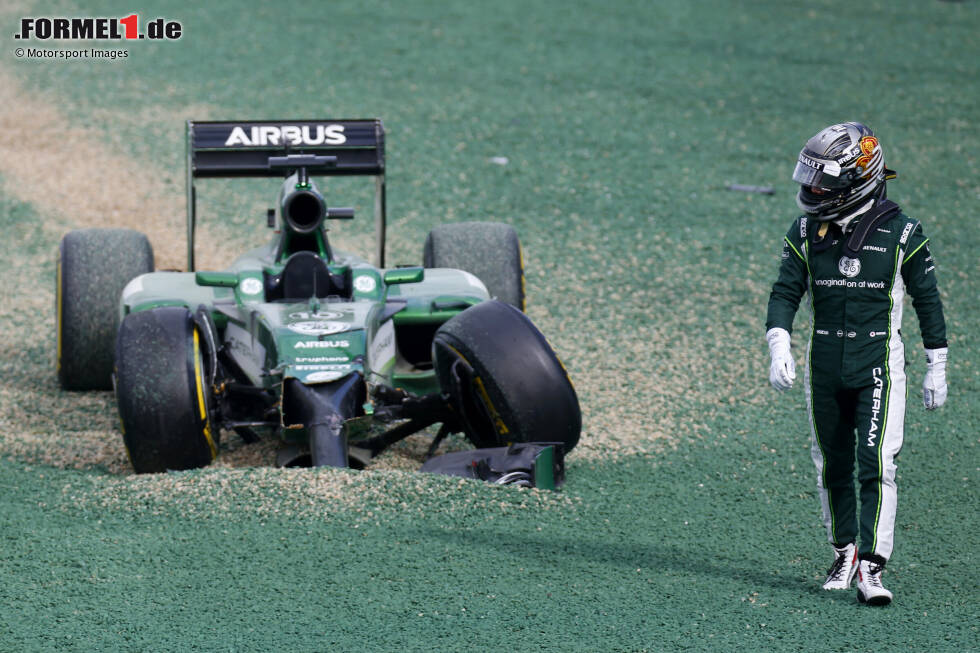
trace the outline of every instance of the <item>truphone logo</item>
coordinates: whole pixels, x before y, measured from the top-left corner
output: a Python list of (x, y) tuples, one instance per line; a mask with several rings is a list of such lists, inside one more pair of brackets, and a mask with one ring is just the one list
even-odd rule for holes
[(183, 28), (179, 21), (156, 18), (142, 24), (138, 14), (133, 13), (120, 18), (98, 17), (69, 18), (63, 17), (29, 17), (20, 19), (20, 31), (14, 34), (14, 38), (20, 40), (91, 40), (100, 41), (149, 39), (154, 40), (176, 40), (181, 37)]

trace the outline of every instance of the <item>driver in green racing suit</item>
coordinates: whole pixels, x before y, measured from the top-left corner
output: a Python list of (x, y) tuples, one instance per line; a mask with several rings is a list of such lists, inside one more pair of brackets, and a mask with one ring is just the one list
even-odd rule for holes
[[(811, 455), (816, 466), (823, 517), (835, 558), (823, 588), (846, 589), (857, 574), (859, 600), (876, 606), (890, 603), (893, 594), (881, 585), (881, 573), (893, 549), (897, 497), (895, 459), (903, 443), (906, 392), (905, 353), (900, 333), (904, 294), (910, 295), (919, 322), (928, 364), (922, 396), (927, 409), (939, 408), (946, 400), (946, 328), (935, 275), (935, 263), (919, 222), (903, 214), (897, 205), (885, 199), (885, 180), (895, 177), (884, 165), (882, 148), (869, 128), (858, 123), (842, 123), (824, 129), (808, 141), (800, 155), (793, 177), (801, 186), (797, 201), (805, 214), (794, 221), (785, 237), (778, 278), (770, 295), (766, 325), (771, 357), (770, 381), (778, 391), (790, 388), (796, 375), (790, 347), (792, 324), (801, 299), (808, 294), (812, 316), (804, 386), (811, 425)], [(860, 490), (859, 516), (853, 477), (856, 457)]]

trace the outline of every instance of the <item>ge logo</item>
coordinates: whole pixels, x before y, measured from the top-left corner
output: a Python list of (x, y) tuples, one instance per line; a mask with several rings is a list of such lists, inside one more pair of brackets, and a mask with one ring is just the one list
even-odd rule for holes
[(303, 321), (288, 324), (287, 327), (293, 331), (305, 335), (312, 336), (329, 335), (342, 332), (349, 330), (350, 325), (346, 323), (340, 322), (317, 320)]
[(850, 258), (844, 255), (839, 262), (839, 270), (842, 275), (849, 278), (856, 276), (861, 271), (861, 264), (859, 259), (855, 258)]

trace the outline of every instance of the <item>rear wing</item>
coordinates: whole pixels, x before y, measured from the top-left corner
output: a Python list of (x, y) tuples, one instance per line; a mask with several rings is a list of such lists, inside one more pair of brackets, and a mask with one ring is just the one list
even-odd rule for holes
[(377, 265), (384, 268), (386, 220), (384, 130), (380, 119), (361, 120), (241, 121), (218, 122), (187, 121), (187, 242), (188, 271), (194, 271), (194, 235), (196, 223), (196, 203), (195, 178), (259, 177), (285, 177), (303, 167), (309, 176), (336, 176), (367, 175), (375, 177), (375, 217), (377, 237)]

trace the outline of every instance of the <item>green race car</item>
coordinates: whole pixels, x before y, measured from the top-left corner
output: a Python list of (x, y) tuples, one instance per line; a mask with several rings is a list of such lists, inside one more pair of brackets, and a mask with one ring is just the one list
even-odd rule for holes
[[(479, 449), (533, 442), (553, 443), (562, 455), (577, 444), (582, 426), (578, 401), (567, 373), (545, 338), (524, 314), (523, 264), (517, 233), (507, 224), (475, 222), (440, 225), (425, 240), (422, 266), (384, 268), (386, 217), (384, 131), (380, 120), (187, 122), (187, 272), (153, 271), (153, 253), (144, 234), (125, 229), (92, 229), (69, 232), (60, 243), (57, 276), (58, 379), (65, 390), (115, 389), (125, 445), (136, 473), (205, 467), (217, 456), (221, 431), (236, 431), (246, 442), (274, 436), (284, 441), (277, 461), (283, 465), (359, 467), (397, 440), (439, 424), (430, 453), (448, 433), (462, 433)], [(280, 177), (277, 208), (264, 217), (275, 234), (270, 243), (247, 252), (220, 271), (194, 270), (195, 180), (218, 177)], [(330, 247), (326, 221), (353, 219), (353, 209), (328, 206), (313, 177), (367, 175), (375, 177), (376, 264)]]

